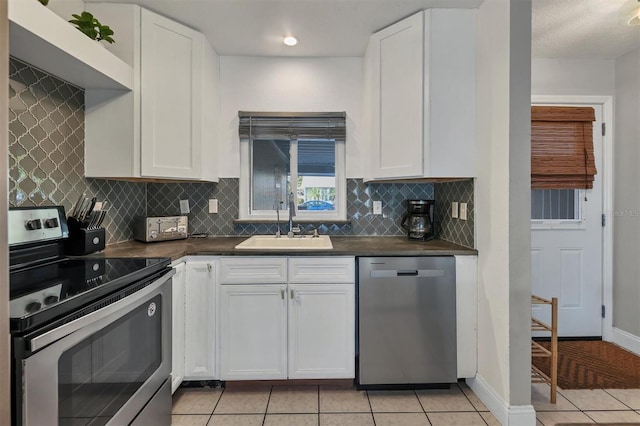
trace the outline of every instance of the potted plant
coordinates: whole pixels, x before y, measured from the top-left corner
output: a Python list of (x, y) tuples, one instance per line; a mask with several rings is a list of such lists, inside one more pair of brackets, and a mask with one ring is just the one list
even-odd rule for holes
[(102, 25), (99, 20), (94, 17), (91, 13), (84, 11), (79, 15), (77, 14), (72, 14), (73, 19), (68, 22), (72, 23), (82, 32), (90, 38), (97, 41), (101, 41), (103, 40), (109, 43), (114, 43), (112, 36), (114, 33), (112, 29), (107, 25)]

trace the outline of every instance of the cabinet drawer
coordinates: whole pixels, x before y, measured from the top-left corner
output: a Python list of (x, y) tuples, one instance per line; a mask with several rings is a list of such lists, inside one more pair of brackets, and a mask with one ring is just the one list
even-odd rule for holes
[(289, 283), (355, 283), (355, 261), (353, 257), (305, 257), (303, 258), (289, 258)]
[(266, 284), (279, 283), (286, 284), (287, 280), (287, 259), (275, 257), (253, 257), (249, 258), (237, 257), (231, 258), (221, 258), (219, 262), (218, 274), (219, 283), (223, 285), (228, 284)]

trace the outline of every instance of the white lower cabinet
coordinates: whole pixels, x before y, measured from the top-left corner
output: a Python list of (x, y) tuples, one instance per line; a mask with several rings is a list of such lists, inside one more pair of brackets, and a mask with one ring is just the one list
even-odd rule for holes
[(216, 311), (215, 258), (199, 257), (195, 260), (186, 260), (185, 309), (184, 380), (212, 380), (217, 378), (215, 371)]
[(287, 349), (287, 316), (286, 285), (262, 284), (264, 285), (223, 285), (220, 289), (220, 312), (221, 380), (283, 379), (287, 377), (286, 353)]
[[(248, 258), (221, 258), (218, 278), (220, 283), (220, 358), (221, 364), (220, 379), (227, 380), (353, 378), (355, 371), (355, 295), (354, 257)], [(264, 284), (265, 276), (260, 273), (261, 268), (255, 268), (253, 273), (249, 273), (253, 261), (273, 272)], [(238, 270), (239, 264), (246, 268), (241, 281), (230, 271)], [(302, 270), (307, 271), (302, 277), (295, 272)], [(288, 268), (283, 268), (283, 261), (288, 262)]]
[(172, 359), (171, 390), (173, 394), (176, 391), (184, 379), (185, 366), (184, 361), (185, 351), (184, 353), (185, 343), (185, 274), (186, 266), (184, 261), (179, 261), (172, 264), (176, 272), (172, 279)]
[(355, 314), (354, 285), (350, 284), (289, 284), (288, 315), (289, 319), (288, 366), (288, 378), (293, 379), (354, 378), (355, 336), (354, 332)]

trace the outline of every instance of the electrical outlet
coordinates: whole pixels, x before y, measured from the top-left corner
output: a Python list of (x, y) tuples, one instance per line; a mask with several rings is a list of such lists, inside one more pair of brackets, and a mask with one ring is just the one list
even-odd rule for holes
[(467, 203), (460, 203), (459, 216), (461, 220), (467, 220)]
[(452, 202), (451, 205), (451, 217), (454, 218), (458, 218), (458, 202)]
[(376, 215), (381, 215), (382, 213), (382, 201), (373, 201), (373, 214)]
[(179, 201), (180, 207), (180, 212), (182, 215), (190, 213), (189, 200), (181, 200)]
[(218, 200), (216, 199), (210, 199), (209, 202), (209, 208), (208, 210), (210, 214), (217, 214), (218, 212)]

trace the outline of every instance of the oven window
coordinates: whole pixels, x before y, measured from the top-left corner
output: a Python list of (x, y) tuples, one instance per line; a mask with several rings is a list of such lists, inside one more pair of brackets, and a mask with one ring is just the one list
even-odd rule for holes
[(162, 360), (162, 343), (161, 339), (162, 317), (161, 295), (159, 295), (62, 354), (58, 363), (58, 413), (60, 425), (73, 424), (106, 424), (160, 365)]

